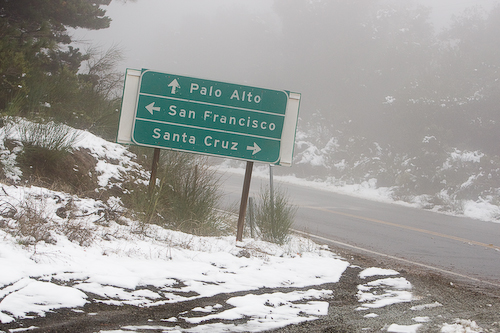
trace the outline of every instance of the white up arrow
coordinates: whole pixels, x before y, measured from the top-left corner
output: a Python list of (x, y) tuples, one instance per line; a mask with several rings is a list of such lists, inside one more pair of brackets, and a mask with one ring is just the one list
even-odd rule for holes
[(254, 141), (254, 145), (252, 146), (247, 146), (247, 150), (253, 150), (252, 155), (254, 155), (262, 150), (261, 149)]
[(150, 104), (145, 107), (153, 116), (154, 111), (160, 111), (161, 109), (160, 107), (156, 107), (154, 106), (155, 102), (154, 102)]
[(177, 79), (175, 79), (167, 86), (170, 87), (171, 87), (171, 93), (174, 94), (176, 93), (176, 89), (179, 89), (180, 87), (179, 83), (178, 83)]

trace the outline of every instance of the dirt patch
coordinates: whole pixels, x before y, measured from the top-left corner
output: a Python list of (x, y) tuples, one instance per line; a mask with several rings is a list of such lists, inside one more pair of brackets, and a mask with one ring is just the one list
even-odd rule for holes
[[(293, 325), (266, 332), (285, 333), (300, 332), (319, 333), (377, 332), (386, 331), (392, 323), (405, 326), (421, 324), (418, 332), (440, 332), (441, 328), (445, 323), (452, 324), (458, 319), (475, 321), (478, 326), (482, 328), (481, 332), (500, 332), (500, 289), (486, 284), (479, 284), (469, 281), (453, 278), (427, 270), (402, 264), (396, 261), (363, 255), (344, 249), (336, 248), (335, 252), (348, 259), (352, 266), (345, 272), (339, 283), (334, 285), (334, 298), (330, 301), (329, 314), (316, 321), (297, 325)], [(364, 310), (358, 310), (360, 304), (356, 296), (358, 285), (368, 282), (358, 277), (360, 269), (369, 267), (378, 267), (396, 270), (413, 285), (411, 290), (413, 297), (411, 302), (395, 304), (376, 309)], [(371, 280), (379, 278), (373, 276)]]

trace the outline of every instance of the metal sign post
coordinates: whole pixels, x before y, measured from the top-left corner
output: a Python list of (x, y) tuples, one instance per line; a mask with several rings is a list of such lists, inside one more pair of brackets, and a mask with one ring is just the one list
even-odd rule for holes
[(241, 200), (240, 207), (238, 222), (237, 227), (237, 234), (236, 241), (242, 241), (243, 232), (244, 228), (244, 222), (246, 214), (248, 199), (250, 187), (251, 178), (253, 167), (253, 162), (248, 161), (246, 165), (246, 168)]
[(274, 225), (274, 220), (275, 216), (274, 212), (275, 210), (274, 197), (274, 192), (273, 173), (273, 166), (269, 164), (270, 187), (270, 199), (271, 217), (271, 221)]

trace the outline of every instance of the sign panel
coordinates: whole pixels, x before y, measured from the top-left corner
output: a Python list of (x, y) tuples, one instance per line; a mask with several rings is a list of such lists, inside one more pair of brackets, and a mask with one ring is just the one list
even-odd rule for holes
[(284, 165), (291, 165), (291, 154), (293, 150), (300, 94), (201, 79), (146, 70), (127, 70), (118, 137), (118, 142), (170, 149), (254, 161)]

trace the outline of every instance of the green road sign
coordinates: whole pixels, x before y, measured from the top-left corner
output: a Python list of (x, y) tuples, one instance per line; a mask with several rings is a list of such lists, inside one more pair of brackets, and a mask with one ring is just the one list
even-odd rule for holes
[[(283, 160), (283, 145), (284, 135), (289, 138), (292, 132), (294, 140), (300, 95), (284, 91), (266, 89), (163, 73), (147, 70), (128, 70), (126, 80), (120, 125), (121, 128), (125, 111), (134, 102), (133, 122), (123, 130), (119, 130), (118, 142), (125, 142), (129, 139), (120, 140), (120, 132), (126, 132), (131, 127), (130, 141), (138, 145), (171, 149), (246, 160), (278, 164)], [(291, 96), (296, 102), (296, 110), (289, 115), (289, 103)], [(127, 91), (136, 88), (135, 98)], [(283, 164), (292, 163), (287, 161)]]

